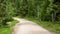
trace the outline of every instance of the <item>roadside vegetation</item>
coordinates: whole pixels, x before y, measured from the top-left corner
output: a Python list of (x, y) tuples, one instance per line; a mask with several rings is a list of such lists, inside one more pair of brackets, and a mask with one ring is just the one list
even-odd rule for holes
[[(60, 26), (60, 0), (0, 0), (0, 32), (2, 34), (5, 33), (6, 34), (6, 31), (9, 34), (8, 32), (10, 32), (8, 30), (10, 30), (11, 32), (10, 27), (8, 27), (7, 22), (10, 22), (13, 21), (13, 18), (12, 17), (20, 16), (23, 17), (23, 18), (26, 17), (26, 20), (27, 18), (31, 17), (31, 19), (28, 20), (31, 20), (39, 24), (39, 25), (42, 25), (44, 27), (52, 31), (54, 31), (54, 32), (59, 33), (60, 32), (60, 27), (59, 26)], [(4, 30), (7, 29), (7, 30)], [(37, 20), (35, 21), (35, 20)], [(2, 26), (4, 26), (2, 27)], [(34, 19), (33, 19), (34, 18)], [(15, 23), (15, 22), (14, 22)], [(7, 31), (8, 31), (8, 32)], [(2, 32), (2, 33), (1, 32)]]
[(13, 21), (11, 21), (11, 23), (7, 25), (0, 27), (0, 34), (12, 34), (13, 30), (13, 26), (19, 22), (15, 20)]

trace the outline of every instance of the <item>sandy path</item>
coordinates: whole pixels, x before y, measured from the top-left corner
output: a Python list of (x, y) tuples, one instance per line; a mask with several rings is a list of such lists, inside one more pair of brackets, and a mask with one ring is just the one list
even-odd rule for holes
[(19, 21), (19, 23), (14, 27), (14, 31), (13, 34), (52, 34), (52, 33), (45, 29), (35, 23), (24, 19), (18, 18), (14, 18), (14, 19)]

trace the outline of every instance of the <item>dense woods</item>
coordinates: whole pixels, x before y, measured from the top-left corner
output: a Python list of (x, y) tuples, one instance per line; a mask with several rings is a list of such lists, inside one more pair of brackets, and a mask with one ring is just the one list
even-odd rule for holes
[(31, 17), (37, 19), (41, 21), (53, 21), (51, 22), (59, 21), (60, 19), (60, 0), (0, 0), (0, 26), (2, 26), (4, 24), (5, 25), (7, 21), (11, 21), (13, 16), (18, 16), (27, 17)]

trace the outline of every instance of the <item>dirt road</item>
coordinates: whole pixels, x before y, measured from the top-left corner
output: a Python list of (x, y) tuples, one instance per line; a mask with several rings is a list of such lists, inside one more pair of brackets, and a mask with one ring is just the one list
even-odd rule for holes
[(31, 21), (25, 20), (27, 19), (18, 18), (14, 18), (14, 19), (19, 21), (19, 23), (14, 26), (14, 30), (13, 34), (54, 34), (50, 32), (37, 24)]

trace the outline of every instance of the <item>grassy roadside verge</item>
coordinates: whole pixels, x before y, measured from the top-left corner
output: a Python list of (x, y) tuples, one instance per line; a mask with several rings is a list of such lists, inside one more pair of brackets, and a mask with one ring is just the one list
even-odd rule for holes
[(0, 27), (0, 34), (11, 34), (13, 30), (12, 27), (17, 23), (19, 22), (15, 20), (10, 23), (10, 24), (3, 27)]
[(55, 32), (56, 34), (60, 34), (60, 22), (52, 23), (53, 22), (41, 21), (37, 20), (33, 18), (23, 18), (31, 21), (32, 21), (38, 24), (44, 28), (52, 32)]

